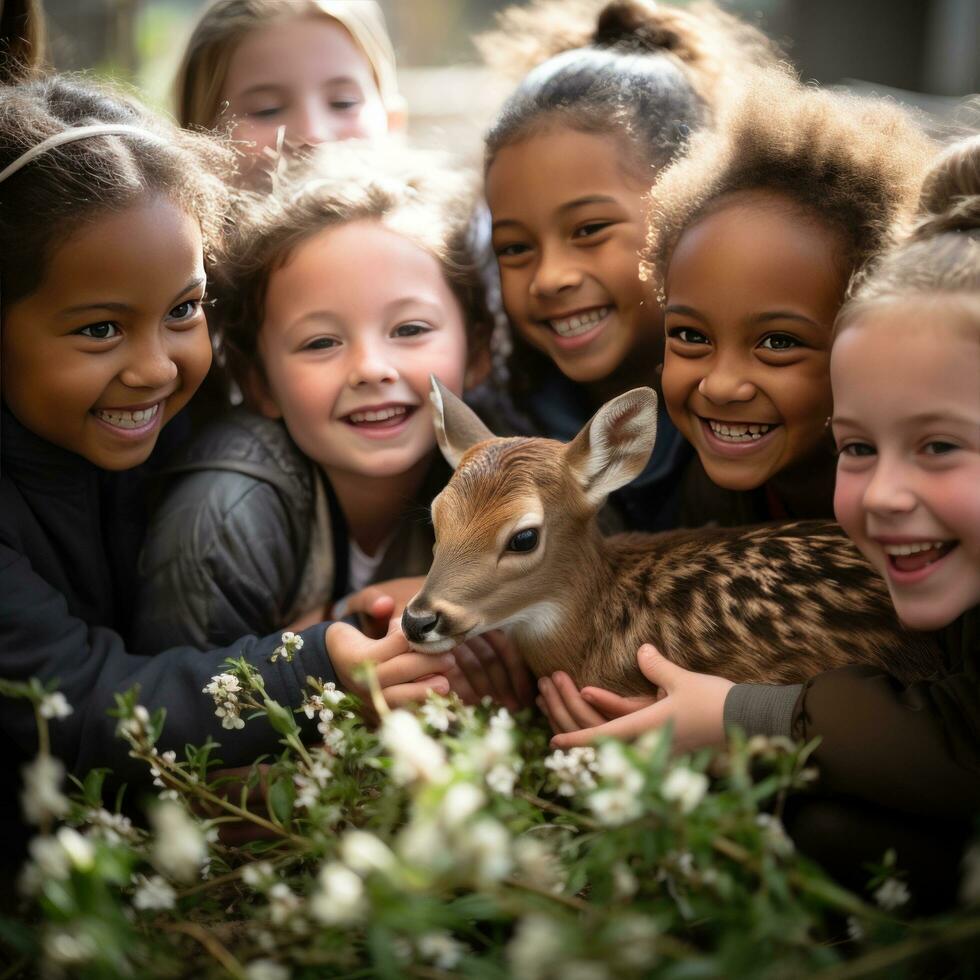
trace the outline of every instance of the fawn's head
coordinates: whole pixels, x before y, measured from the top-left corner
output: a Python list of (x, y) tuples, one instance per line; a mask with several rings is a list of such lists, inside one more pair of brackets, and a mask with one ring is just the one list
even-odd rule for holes
[(495, 438), (471, 409), (433, 377), (434, 420), (439, 447), (456, 473), (431, 505), (436, 540), (433, 563), (421, 590), (408, 604), (402, 616), (402, 627), (413, 648), (438, 653), (492, 628), (509, 627), (546, 635), (561, 627), (562, 608), (590, 601), (587, 595), (576, 595), (577, 573), (597, 531), (593, 520), (609, 494), (630, 481), (644, 469), (656, 437), (657, 397), (650, 388), (632, 389), (603, 406), (568, 445), (544, 438)]

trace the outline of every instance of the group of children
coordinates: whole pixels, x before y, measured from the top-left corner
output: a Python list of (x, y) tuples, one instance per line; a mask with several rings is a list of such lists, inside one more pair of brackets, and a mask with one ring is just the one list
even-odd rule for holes
[[(144, 782), (107, 714), (116, 693), (139, 683), (142, 704), (168, 709), (161, 749), (217, 738), (226, 765), (245, 765), (277, 745), (271, 726), (224, 733), (201, 691), (228, 656), (245, 656), (280, 703), (299, 706), (307, 674), (357, 691), (357, 666), (372, 661), (389, 705), (415, 703), (429, 690), (543, 710), (563, 748), (606, 735), (630, 737), (670, 721), (680, 748), (723, 744), (727, 728), (822, 740), (814, 756), (821, 780), (786, 816), (798, 844), (857, 887), (863, 867), (894, 845), (928, 908), (948, 900), (980, 800), (980, 137), (939, 150), (910, 113), (890, 103), (801, 86), (762, 35), (711, 6), (684, 11), (637, 0), (577, 6), (546, 1), (513, 10), (484, 45), (501, 68), (525, 72), (488, 133), (482, 194), (491, 220), (487, 244), (470, 182), (446, 160), (386, 139), (405, 122), (390, 42), (374, 3), (319, 0), (216, 0), (201, 16), (177, 80), (180, 129), (131, 99), (84, 81), (33, 72), (0, 90), (0, 288), (2, 292), (2, 470), (0, 474), (0, 676), (56, 680), (75, 711), (52, 726), (53, 749), (74, 773), (109, 765), (120, 778)], [(533, 683), (504, 636), (494, 632), (438, 657), (414, 653), (386, 619), (414, 593), (434, 545), (425, 509), (449, 476), (433, 438), (429, 374), (471, 401), (495, 432), (569, 438), (611, 396), (648, 384), (662, 395), (657, 445), (645, 471), (609, 503), (608, 527), (649, 530), (834, 515), (884, 579), (907, 626), (936, 632), (944, 654), (931, 681), (909, 687), (862, 667), (823, 673), (801, 687), (742, 685), (681, 670), (644, 647), (639, 664), (662, 693), (649, 704), (553, 676)], [(11, 702), (2, 715), (17, 767), (36, 750), (33, 712)], [(493, 329), (495, 288), (480, 253), (492, 247), (507, 330)], [(271, 657), (286, 629), (304, 641), (293, 660)], [(361, 629), (329, 618), (340, 611), (362, 613)]]

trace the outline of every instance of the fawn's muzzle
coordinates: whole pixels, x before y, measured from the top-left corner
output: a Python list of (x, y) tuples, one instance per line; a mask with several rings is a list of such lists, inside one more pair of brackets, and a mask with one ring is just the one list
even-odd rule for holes
[(440, 622), (440, 614), (426, 609), (415, 613), (407, 606), (403, 612), (401, 623), (403, 632), (408, 639), (413, 642), (424, 642), (427, 634), (437, 629)]

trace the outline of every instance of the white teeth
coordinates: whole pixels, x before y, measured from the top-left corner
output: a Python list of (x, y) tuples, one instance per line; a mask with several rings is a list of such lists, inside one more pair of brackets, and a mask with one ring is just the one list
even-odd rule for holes
[(558, 320), (553, 319), (547, 321), (550, 327), (562, 337), (573, 337), (586, 332), (594, 326), (611, 312), (611, 306), (605, 306), (580, 314)]
[(122, 429), (135, 429), (145, 425), (159, 412), (160, 402), (148, 408), (133, 411), (121, 410), (98, 410), (96, 413), (99, 418), (109, 424)]
[(940, 541), (932, 541), (930, 542), (924, 542), (904, 544), (886, 545), (883, 546), (885, 553), (892, 556), (907, 556), (917, 554), (926, 551), (942, 548), (946, 542)]
[(726, 441), (733, 442), (746, 442), (759, 440), (775, 426), (768, 424), (726, 423), (708, 419), (708, 423), (714, 435)]
[(385, 421), (395, 417), (403, 415), (407, 413), (407, 407), (403, 406), (397, 406), (374, 411), (370, 410), (350, 413), (349, 418), (351, 422), (356, 423)]

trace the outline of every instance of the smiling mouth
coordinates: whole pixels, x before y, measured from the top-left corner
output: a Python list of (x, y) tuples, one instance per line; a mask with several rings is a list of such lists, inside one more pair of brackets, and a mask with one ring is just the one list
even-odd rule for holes
[(153, 421), (161, 408), (162, 401), (145, 408), (133, 410), (125, 409), (96, 409), (92, 412), (103, 422), (113, 427), (126, 430), (132, 430), (144, 428)]
[(402, 405), (393, 405), (372, 409), (358, 410), (343, 417), (345, 422), (353, 427), (379, 429), (395, 427), (416, 411), (416, 406)]
[(960, 543), (957, 541), (925, 541), (897, 544), (882, 544), (889, 566), (900, 572), (910, 572), (917, 571), (935, 563), (950, 553)]
[(778, 427), (779, 423), (744, 423), (726, 422), (702, 417), (702, 422), (708, 426), (712, 434), (721, 441), (736, 444), (743, 444), (758, 441)]
[(576, 337), (585, 333), (592, 329), (610, 314), (612, 307), (607, 305), (576, 313), (560, 319), (548, 319), (543, 321), (548, 327), (560, 336), (566, 338)]

